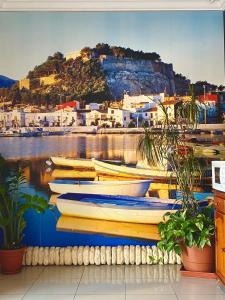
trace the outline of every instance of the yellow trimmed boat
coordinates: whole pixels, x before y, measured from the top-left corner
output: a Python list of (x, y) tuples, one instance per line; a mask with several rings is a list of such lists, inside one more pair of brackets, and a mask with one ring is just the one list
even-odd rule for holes
[(94, 169), (94, 167), (93, 163), (91, 159), (83, 159), (79, 158), (75, 159), (63, 157), (58, 156), (60, 157), (51, 157), (51, 161), (52, 161), (54, 165), (59, 166), (70, 167), (77, 168)]
[(156, 179), (157, 178), (162, 178), (169, 177), (172, 175), (170, 171), (163, 170), (157, 169), (153, 169), (133, 167), (122, 165), (117, 165), (100, 161), (96, 160), (97, 159), (92, 159), (95, 169), (98, 174), (109, 174), (112, 176), (122, 177), (146, 179), (145, 178), (151, 179), (152, 178)]

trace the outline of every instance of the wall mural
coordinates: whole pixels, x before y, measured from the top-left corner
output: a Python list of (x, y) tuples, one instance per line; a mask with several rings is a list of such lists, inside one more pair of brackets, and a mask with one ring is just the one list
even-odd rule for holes
[[(55, 207), (40, 215), (30, 210), (26, 216), (27, 224), (24, 243), (29, 246), (122, 245), (153, 245), (158, 238), (156, 225), (166, 211), (174, 209), (173, 201), (177, 196), (175, 183), (170, 181), (170, 170), (151, 168), (141, 158), (137, 147), (144, 128), (158, 126), (159, 134), (162, 123), (161, 103), (168, 109), (171, 119), (175, 117), (179, 105), (190, 100), (190, 84), (194, 84), (194, 94), (201, 109), (198, 128), (187, 132), (183, 138), (196, 146), (198, 156), (208, 162), (209, 169), (211, 160), (220, 160), (225, 158), (224, 135), (225, 105), (224, 78), (224, 43), (223, 12), (181, 12), (90, 12), (30, 12), (0, 13), (0, 153), (12, 167), (21, 163), (26, 180), (25, 191), (43, 196)], [(200, 200), (211, 196), (211, 178), (209, 173), (206, 180), (197, 186), (195, 196)]]

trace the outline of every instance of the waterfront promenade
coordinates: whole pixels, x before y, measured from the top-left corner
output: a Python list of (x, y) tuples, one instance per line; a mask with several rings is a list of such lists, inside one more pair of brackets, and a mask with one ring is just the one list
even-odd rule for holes
[[(96, 126), (82, 126), (78, 127), (72, 128), (71, 133), (87, 133), (106, 134), (139, 134), (144, 132), (144, 128), (138, 127), (140, 128), (99, 128)], [(225, 135), (225, 123), (223, 124), (198, 124), (197, 129), (202, 131), (202, 132), (206, 131), (212, 133), (212, 134), (216, 131), (223, 131)]]

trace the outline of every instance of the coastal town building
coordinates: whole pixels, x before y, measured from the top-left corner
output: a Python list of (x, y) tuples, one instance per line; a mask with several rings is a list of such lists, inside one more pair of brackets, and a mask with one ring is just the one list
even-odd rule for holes
[(98, 103), (90, 103), (85, 105), (85, 109), (92, 110), (99, 110), (100, 109), (102, 105)]
[[(6, 109), (5, 104), (1, 106), (0, 115), (0, 127), (16, 128), (21, 127), (51, 127), (55, 126), (62, 127), (92, 126), (107, 127), (135, 127), (160, 125), (163, 121), (164, 115), (163, 109), (160, 102), (168, 112), (169, 118), (174, 119), (176, 114), (177, 108), (184, 103), (191, 100), (190, 96), (165, 96), (164, 93), (156, 95), (148, 95), (130, 96), (126, 93), (122, 102), (111, 102), (108, 108), (104, 108), (103, 104), (95, 103), (90, 103), (85, 106), (85, 110), (80, 108), (80, 102), (76, 100), (71, 100), (71, 97), (68, 97), (67, 101), (59, 104), (54, 107), (39, 106), (31, 105), (17, 104), (16, 109)], [(198, 98), (198, 102), (202, 109), (199, 116), (199, 122), (203, 124), (223, 123), (225, 118), (225, 100), (224, 93), (215, 93), (200, 95)]]
[(124, 94), (123, 103), (123, 108), (132, 112), (136, 112), (138, 109), (143, 108), (149, 108), (153, 107), (157, 105), (157, 103), (165, 101), (164, 100), (164, 93), (162, 93), (154, 95), (145, 95), (131, 96), (127, 93)]
[(163, 120), (165, 116), (164, 109), (166, 109), (168, 116), (171, 120), (175, 118), (175, 105), (177, 102), (175, 97), (169, 97), (166, 99), (162, 102), (164, 108), (161, 107), (163, 106), (158, 105), (157, 108), (157, 113), (158, 121), (159, 121)]
[(86, 125), (87, 123), (87, 117), (89, 112), (90, 114), (91, 110), (85, 109), (77, 109), (76, 111), (77, 113), (77, 117), (79, 121), (79, 126), (88, 126)]
[(86, 114), (86, 126), (95, 126), (120, 127), (128, 127), (128, 125), (131, 121), (130, 111), (121, 109), (116, 109), (108, 108), (108, 110), (93, 110)]
[(25, 126), (25, 117), (26, 113), (19, 111), (15, 109), (13, 110), (8, 112), (0, 111), (0, 127), (9, 127), (16, 128)]
[(107, 111), (102, 111), (94, 109), (86, 113), (86, 126), (100, 126), (105, 122), (107, 122)]
[(71, 126), (76, 127), (74, 126), (79, 126), (81, 121), (78, 117), (78, 115), (76, 111), (69, 112), (60, 110), (62, 111), (49, 112), (43, 113), (26, 113), (25, 116), (25, 126), (28, 127), (33, 127), (31, 126), (40, 127), (51, 127), (55, 126), (66, 127)]
[(220, 97), (216, 94), (214, 94), (208, 93), (204, 95), (200, 95), (198, 98), (200, 103), (202, 107), (202, 111), (200, 112), (199, 121), (201, 123), (208, 123), (210, 124), (217, 123), (220, 114), (222, 115), (220, 110), (221, 110), (219, 98)]
[(133, 122), (134, 123), (136, 127), (147, 126), (147, 127), (150, 126), (157, 125), (158, 119), (158, 109), (156, 105), (155, 107), (147, 108), (140, 109), (136, 111), (137, 112), (131, 114)]
[(71, 101), (59, 104), (60, 105), (56, 105), (56, 110), (65, 110), (72, 111), (70, 110), (80, 109), (80, 102), (75, 100)]
[(108, 108), (108, 118), (112, 126), (110, 127), (116, 127), (114, 126), (123, 127), (128, 127), (129, 124), (131, 120), (131, 114), (129, 110), (121, 109), (116, 109)]
[(10, 112), (0, 112), (0, 127), (16, 128), (21, 127), (51, 127), (55, 126), (64, 127), (73, 126), (73, 127), (82, 125), (82, 120), (79, 114), (75, 111), (69, 112), (63, 111), (47, 112), (43, 113), (39, 112), (26, 112), (14, 110)]

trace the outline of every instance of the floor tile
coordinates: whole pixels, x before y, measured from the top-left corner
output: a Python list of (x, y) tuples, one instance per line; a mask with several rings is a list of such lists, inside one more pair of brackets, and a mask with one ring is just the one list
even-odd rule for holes
[(126, 300), (138, 300), (136, 299), (145, 300), (177, 300), (177, 299), (176, 295), (145, 295), (139, 294), (141, 295), (126, 295)]
[(181, 278), (181, 280), (180, 281), (176, 283), (172, 283), (173, 288), (177, 295), (190, 295), (192, 294), (195, 295), (210, 295), (223, 294), (223, 290), (219, 287), (219, 283), (217, 280), (213, 279), (209, 279), (189, 278)]
[(106, 300), (107, 297), (107, 300), (125, 300), (126, 298), (126, 296), (124, 295), (76, 295), (74, 300)]
[(166, 279), (163, 281), (170, 282), (176, 281), (180, 279), (179, 266), (175, 265), (141, 265), (139, 266), (125, 266), (125, 278), (126, 280), (133, 279), (144, 279), (148, 278), (155, 279), (156, 282), (159, 279)]
[(29, 291), (28, 294), (43, 294), (50, 295), (48, 294), (57, 295), (61, 295), (65, 294), (70, 295), (75, 294), (76, 291), (79, 283), (79, 279), (58, 279), (58, 280), (50, 278), (42, 278), (37, 281), (36, 281), (32, 287)]
[(197, 294), (193, 295), (178, 295), (178, 300), (225, 300), (225, 295), (200, 295)]
[(98, 295), (96, 294), (103, 295), (111, 295), (118, 294), (122, 295), (125, 294), (125, 282), (122, 280), (113, 280), (108, 282), (104, 281), (100, 281), (99, 283), (82, 280), (79, 285), (77, 292), (77, 294), (89, 294)]
[(24, 294), (29, 290), (33, 283), (33, 281), (21, 280), (20, 279), (16, 280), (3, 279), (1, 280), (0, 281), (0, 294), (17, 295)]
[(70, 278), (73, 279), (80, 279), (83, 274), (84, 270), (84, 267), (82, 266), (49, 266), (51, 267), (46, 267), (43, 273), (42, 274), (41, 278), (45, 278), (66, 279)]
[(146, 279), (140, 282), (126, 281), (126, 294), (136, 295), (141, 294), (141, 295), (145, 294), (148, 295), (167, 294), (175, 294), (171, 285), (167, 283), (152, 282), (151, 279)]
[(45, 269), (45, 267), (39, 266), (31, 266), (29, 267), (23, 267), (21, 272), (13, 275), (5, 275), (0, 273), (0, 280), (8, 280), (6, 279), (15, 280), (13, 279), (20, 280), (29, 280), (31, 281), (37, 279), (42, 273)]
[(29, 294), (25, 296), (22, 300), (72, 300), (74, 299), (74, 295), (45, 295), (47, 294), (43, 295), (44, 294), (38, 295), (33, 295)]
[(102, 279), (102, 280), (106, 279), (110, 280), (111, 279), (119, 280), (124, 279), (125, 275), (125, 267), (123, 266), (112, 266), (104, 265), (102, 266), (89, 266), (85, 267), (82, 279), (84, 278), (93, 279)]

